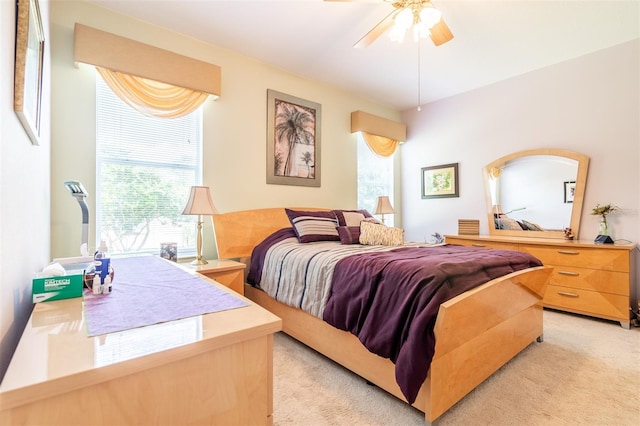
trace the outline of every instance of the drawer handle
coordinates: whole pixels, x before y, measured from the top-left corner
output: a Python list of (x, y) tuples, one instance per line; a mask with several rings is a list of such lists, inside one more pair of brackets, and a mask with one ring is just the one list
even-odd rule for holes
[(572, 293), (568, 292), (561, 291), (557, 292), (559, 295), (571, 297), (578, 298), (579, 296), (578, 294), (574, 293)]
[(579, 273), (568, 271), (557, 271), (558, 274), (562, 275), (575, 276), (579, 276)]
[(484, 244), (476, 243), (472, 243), (471, 246), (476, 247), (485, 247), (485, 245)]
[(573, 255), (578, 255), (579, 253), (578, 251), (560, 250), (558, 250), (558, 253), (562, 254)]

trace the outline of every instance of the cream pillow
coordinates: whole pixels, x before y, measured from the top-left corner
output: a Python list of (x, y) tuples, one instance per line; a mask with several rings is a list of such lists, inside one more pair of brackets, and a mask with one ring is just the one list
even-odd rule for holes
[(399, 246), (404, 245), (404, 230), (400, 228), (388, 227), (384, 225), (372, 223), (363, 220), (360, 224), (360, 236), (359, 238), (360, 244), (367, 245), (376, 245)]

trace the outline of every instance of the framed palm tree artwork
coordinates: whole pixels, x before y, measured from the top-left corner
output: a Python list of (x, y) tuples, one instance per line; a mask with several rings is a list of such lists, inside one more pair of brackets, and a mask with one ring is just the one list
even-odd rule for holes
[(320, 144), (321, 108), (320, 104), (268, 89), (267, 94), (267, 113), (268, 118), (267, 129), (267, 184), (294, 185), (299, 186), (320, 187)]

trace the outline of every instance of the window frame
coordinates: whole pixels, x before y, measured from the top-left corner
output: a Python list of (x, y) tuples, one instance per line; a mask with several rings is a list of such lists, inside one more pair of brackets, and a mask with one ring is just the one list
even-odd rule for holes
[[(374, 211), (378, 196), (388, 195), (395, 210), (395, 214), (385, 214), (385, 224), (389, 226), (399, 226), (400, 220), (399, 221), (398, 196), (399, 192), (397, 175), (399, 168), (399, 149), (388, 157), (383, 157), (372, 151), (363, 138), (361, 132), (356, 132), (357, 146), (357, 203), (358, 209), (365, 209), (378, 218)], [(372, 199), (363, 200), (361, 194), (361, 150), (366, 150), (372, 157), (378, 159), (382, 162), (389, 162), (391, 169), (389, 176), (389, 181), (384, 184), (389, 189), (383, 188), (374, 195)]]

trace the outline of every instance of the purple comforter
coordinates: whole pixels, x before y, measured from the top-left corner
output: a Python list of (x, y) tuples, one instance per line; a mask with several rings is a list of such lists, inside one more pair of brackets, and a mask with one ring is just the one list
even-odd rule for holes
[(332, 284), (331, 295), (324, 311), (324, 320), (338, 328), (355, 334), (367, 349), (394, 362), (396, 369), (396, 379), (402, 392), (410, 403), (414, 402), (421, 385), (426, 378), (435, 347), (434, 325), (440, 304), (466, 291), (493, 279), (519, 270), (542, 265), (541, 261), (526, 253), (508, 250), (484, 249), (453, 245), (422, 248), (399, 248), (390, 252), (363, 254), (345, 258), (336, 265)]
[[(334, 327), (354, 333), (368, 350), (393, 361), (396, 367), (396, 379), (408, 402), (413, 403), (422, 384), (426, 378), (435, 347), (434, 325), (440, 304), (468, 290), (495, 278), (523, 269), (543, 265), (538, 259), (526, 253), (508, 250), (476, 248), (453, 245), (423, 247), (402, 247), (384, 252), (358, 254), (344, 258), (336, 264), (332, 279), (331, 294), (323, 313), (323, 319)], [(273, 234), (254, 250), (247, 282), (259, 286), (265, 255), (272, 244), (295, 235), (288, 227)]]

